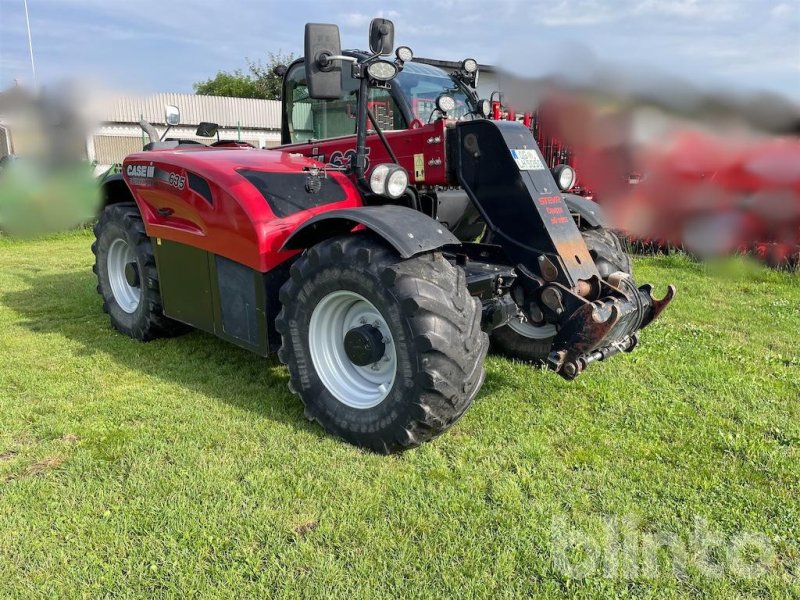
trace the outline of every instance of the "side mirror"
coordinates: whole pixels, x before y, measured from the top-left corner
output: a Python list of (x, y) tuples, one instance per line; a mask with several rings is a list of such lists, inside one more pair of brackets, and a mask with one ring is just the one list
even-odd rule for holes
[(370, 24), (369, 33), (369, 45), (370, 51), (374, 54), (387, 55), (392, 53), (394, 45), (394, 27), (393, 22), (387, 19), (379, 18), (373, 18)]
[(200, 137), (213, 137), (217, 135), (218, 131), (218, 124), (209, 122), (201, 122), (198, 126), (196, 130), (196, 135)]
[(167, 105), (165, 108), (165, 121), (167, 125), (172, 126), (176, 126), (180, 124), (180, 111), (177, 106), (171, 105)]
[(341, 72), (341, 62), (337, 60), (330, 60), (331, 56), (341, 55), (341, 46), (338, 26), (329, 24), (306, 23), (305, 28), (304, 48), (306, 80), (310, 97), (317, 99), (339, 99), (342, 93)]

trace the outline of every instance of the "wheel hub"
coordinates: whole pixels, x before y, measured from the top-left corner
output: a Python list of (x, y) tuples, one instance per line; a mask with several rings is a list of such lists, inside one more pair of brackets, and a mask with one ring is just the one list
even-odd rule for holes
[(109, 282), (114, 299), (119, 307), (125, 312), (130, 314), (136, 311), (140, 303), (142, 291), (140, 285), (140, 275), (136, 255), (125, 239), (121, 237), (112, 241), (108, 248), (107, 261), (107, 272)]
[(335, 398), (345, 405), (357, 409), (367, 409), (378, 405), (388, 396), (394, 384), (397, 371), (397, 355), (392, 334), (387, 322), (376, 306), (359, 294), (346, 290), (340, 290), (329, 294), (320, 300), (313, 310), (309, 323), (308, 341), (310, 353), (315, 370), (323, 384)]
[(125, 265), (124, 272), (126, 282), (132, 287), (139, 287), (140, 283), (139, 273), (138, 266), (135, 262), (130, 262)]
[(378, 362), (383, 356), (385, 352), (385, 347), (383, 335), (377, 328), (370, 324), (366, 324), (349, 330), (346, 334), (344, 340), (344, 348), (347, 356), (353, 364), (361, 367)]

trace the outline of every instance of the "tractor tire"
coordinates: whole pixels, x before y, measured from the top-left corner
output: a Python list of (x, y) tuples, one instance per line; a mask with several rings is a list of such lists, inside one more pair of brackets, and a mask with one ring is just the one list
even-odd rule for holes
[(103, 311), (109, 314), (112, 326), (122, 333), (140, 341), (147, 341), (160, 337), (166, 337), (185, 332), (188, 327), (163, 315), (157, 269), (151, 243), (145, 231), (143, 221), (136, 205), (131, 203), (118, 203), (106, 207), (94, 227), (96, 240), (91, 246), (96, 258), (93, 270), (97, 278), (97, 291), (103, 299)]
[[(556, 331), (555, 325), (534, 326), (518, 320), (491, 331), (491, 350), (505, 357), (543, 365), (549, 354)], [(586, 228), (581, 230), (585, 242), (602, 278), (606, 278), (611, 274), (619, 270), (632, 275), (631, 259), (625, 251), (623, 244), (617, 234), (610, 230), (600, 227), (592, 229)]]
[(376, 235), (364, 231), (324, 241), (307, 250), (291, 268), (289, 281), (280, 289), (281, 310), (275, 325), (283, 340), (278, 358), (289, 368), (289, 389), (302, 398), (307, 419), (317, 421), (326, 431), (353, 444), (382, 453), (399, 452), (420, 445), (447, 430), (468, 409), (483, 383), (488, 337), (481, 329), (481, 303), (467, 292), (464, 270), (453, 266), (438, 251), (403, 260)]

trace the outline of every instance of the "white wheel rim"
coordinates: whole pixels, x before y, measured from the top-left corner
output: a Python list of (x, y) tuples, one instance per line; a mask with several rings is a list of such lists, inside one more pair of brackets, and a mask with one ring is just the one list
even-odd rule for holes
[[(393, 339), (388, 325), (378, 309), (361, 295), (345, 290), (331, 293), (324, 297), (313, 310), (309, 325), (309, 349), (314, 367), (323, 384), (337, 400), (349, 407), (359, 409), (367, 409), (378, 405), (386, 398), (393, 386), (397, 369), (397, 358)], [(351, 329), (367, 324), (377, 328), (382, 334), (385, 347), (384, 355), (378, 362), (364, 366), (355, 365), (349, 358), (344, 348), (344, 337)]]
[(141, 287), (129, 285), (125, 272), (126, 265), (130, 263), (136, 263), (136, 257), (133, 251), (125, 240), (117, 237), (111, 244), (108, 251), (107, 261), (108, 277), (114, 299), (121, 309), (127, 313), (134, 313), (138, 306), (141, 298)]
[(533, 325), (528, 322), (524, 322), (517, 318), (513, 318), (508, 322), (508, 326), (516, 333), (527, 338), (539, 340), (548, 339), (555, 336), (557, 332), (555, 325), (551, 324), (537, 326)]

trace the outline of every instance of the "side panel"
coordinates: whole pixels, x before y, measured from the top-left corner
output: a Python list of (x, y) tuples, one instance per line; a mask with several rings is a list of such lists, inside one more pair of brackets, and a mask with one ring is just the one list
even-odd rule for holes
[[(384, 132), (390, 146), (397, 157), (399, 164), (407, 170), (411, 184), (419, 186), (448, 185), (446, 146), (445, 141), (445, 120), (438, 120), (431, 124), (415, 129)], [(348, 136), (304, 143), (282, 146), (275, 149), (285, 152), (299, 153), (324, 163), (347, 167), (355, 154), (356, 136)], [(394, 162), (377, 135), (373, 133), (367, 137), (368, 156), (367, 173), (376, 165), (383, 163)]]
[(214, 314), (209, 272), (209, 255), (206, 251), (187, 245), (155, 237), (153, 241), (164, 313), (174, 319), (209, 332), (214, 332)]
[(213, 256), (212, 281), (215, 281), (214, 292), (216, 312), (215, 319), (215, 332), (218, 336), (261, 353), (266, 353), (266, 332), (264, 291), (261, 283), (263, 275), (245, 266), (220, 256)]
[(279, 267), (271, 272), (262, 273), (242, 264), (189, 245), (153, 237), (164, 312), (169, 317), (215, 335), (225, 340), (262, 355), (277, 349), (280, 339), (274, 330), (274, 319), (280, 307), (277, 292), (288, 276), (288, 268)]

